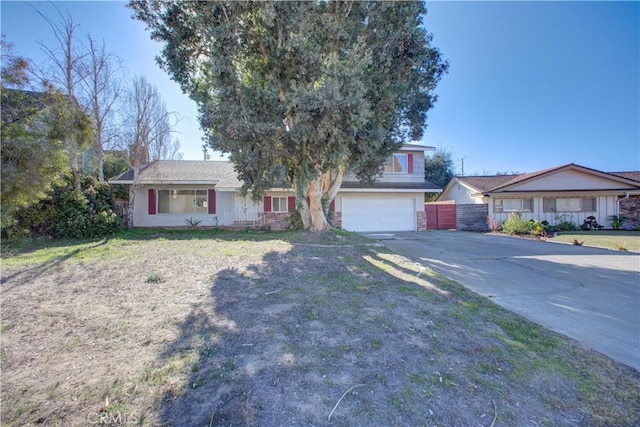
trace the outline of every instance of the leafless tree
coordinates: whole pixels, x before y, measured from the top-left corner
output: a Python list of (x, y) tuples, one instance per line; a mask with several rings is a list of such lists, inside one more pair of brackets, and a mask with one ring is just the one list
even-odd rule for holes
[(104, 42), (100, 45), (89, 35), (87, 35), (87, 55), (83, 63), (85, 77), (82, 81), (83, 102), (92, 117), (95, 128), (94, 133), (93, 150), (95, 157), (95, 166), (97, 170), (98, 179), (104, 182), (104, 150), (112, 146), (115, 141), (117, 126), (114, 122), (114, 110), (117, 101), (122, 91), (122, 74), (121, 59), (112, 53), (107, 51)]
[(132, 82), (125, 98), (122, 112), (124, 119), (123, 125), (124, 131), (123, 135), (129, 149), (131, 166), (134, 172), (134, 184), (130, 187), (129, 212), (129, 224), (133, 224), (133, 215), (136, 191), (141, 169), (151, 160), (156, 160), (149, 155), (166, 153), (171, 142), (171, 134), (173, 126), (171, 121), (174, 115), (168, 112), (165, 104), (155, 86), (148, 82), (145, 77), (135, 77)]
[[(45, 86), (53, 86), (62, 90), (74, 106), (80, 107), (77, 95), (77, 87), (86, 77), (82, 64), (87, 54), (76, 45), (76, 31), (78, 27), (73, 21), (70, 15), (63, 13), (54, 5), (58, 11), (60, 22), (55, 22), (40, 11), (35, 9), (38, 14), (44, 19), (51, 29), (56, 41), (52, 47), (43, 42), (39, 43), (48, 60), (48, 67), (40, 72), (42, 81)], [(71, 160), (71, 167), (77, 188), (80, 184), (80, 158), (81, 142), (69, 140), (69, 156)]]

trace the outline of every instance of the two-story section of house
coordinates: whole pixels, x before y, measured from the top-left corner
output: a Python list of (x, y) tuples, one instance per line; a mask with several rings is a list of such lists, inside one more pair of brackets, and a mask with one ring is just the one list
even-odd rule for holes
[(426, 231), (426, 218), (424, 209), (425, 193), (441, 192), (440, 188), (425, 180), (424, 162), (426, 151), (433, 151), (433, 147), (411, 144), (405, 144), (386, 161), (383, 175), (371, 185), (363, 185), (352, 175), (346, 176), (335, 200), (334, 222), (349, 231)]
[[(143, 169), (136, 178), (131, 171), (109, 180), (110, 184), (128, 184), (132, 186), (131, 196), (133, 201), (133, 227), (176, 227), (192, 225), (196, 223), (200, 226), (267, 226), (275, 230), (287, 228), (289, 215), (296, 209), (296, 201), (292, 189), (272, 189), (258, 203), (249, 196), (240, 196), (241, 185), (231, 163), (226, 161), (155, 161)], [(426, 151), (432, 151), (433, 147), (411, 144), (405, 144), (388, 159), (381, 177), (372, 184), (366, 185), (360, 182), (352, 175), (346, 176), (336, 197), (329, 208), (332, 225), (351, 231), (373, 232), (394, 231), (426, 231), (426, 219), (424, 211), (425, 193), (440, 192), (440, 188), (424, 180), (424, 157)]]

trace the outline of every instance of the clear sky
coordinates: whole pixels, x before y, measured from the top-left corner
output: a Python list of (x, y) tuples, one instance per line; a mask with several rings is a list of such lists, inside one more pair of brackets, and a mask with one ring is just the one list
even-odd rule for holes
[[(422, 143), (441, 147), (453, 153), (459, 173), (464, 158), (464, 173), (530, 172), (572, 162), (603, 171), (640, 170), (640, 2), (427, 2), (428, 14), (424, 23), (434, 37), (433, 43), (450, 63), (450, 69), (437, 88), (439, 100), (429, 113), (428, 126)], [(124, 2), (84, 2), (56, 2), (61, 10), (69, 12), (81, 32), (88, 32), (96, 39), (105, 41), (107, 48), (122, 58), (130, 76), (143, 74), (158, 87), (170, 110), (183, 116), (177, 128), (185, 159), (202, 159), (202, 133), (199, 129), (195, 106), (154, 62), (161, 46), (151, 41), (142, 23), (132, 20)], [(1, 31), (21, 54), (41, 63), (43, 55), (37, 42), (52, 43), (50, 28), (32, 8), (37, 8), (51, 18), (57, 19), (57, 12), (49, 3), (1, 1)]]

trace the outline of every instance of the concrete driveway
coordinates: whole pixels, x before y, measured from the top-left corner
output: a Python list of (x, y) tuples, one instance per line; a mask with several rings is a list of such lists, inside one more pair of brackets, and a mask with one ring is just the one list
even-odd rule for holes
[(573, 338), (586, 347), (594, 349), (616, 360), (640, 370), (640, 255), (607, 250), (468, 232), (443, 231), (367, 234), (402, 255), (416, 260), (461, 283), (476, 293), (490, 298), (498, 304), (552, 330)]

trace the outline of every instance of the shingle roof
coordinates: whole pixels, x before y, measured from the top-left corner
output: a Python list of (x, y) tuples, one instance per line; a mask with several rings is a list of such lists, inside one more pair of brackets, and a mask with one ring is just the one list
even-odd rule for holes
[(640, 171), (627, 171), (625, 172), (609, 172), (609, 174), (619, 176), (628, 179), (640, 182)]
[[(178, 160), (160, 160), (152, 163), (140, 172), (139, 184), (148, 184), (205, 183), (216, 184), (217, 187), (230, 188), (238, 188), (242, 186), (241, 180), (239, 180), (231, 162), (225, 161), (200, 161)], [(133, 179), (133, 169), (109, 180), (109, 182), (117, 184), (119, 180), (130, 183)]]
[(510, 175), (476, 176), (471, 176), (457, 177), (458, 181), (467, 185), (482, 193), (493, 191), (525, 181), (554, 171), (572, 167), (589, 170), (598, 173), (640, 182), (640, 171), (618, 172), (611, 172), (607, 173), (571, 163), (560, 166), (529, 173)]
[(485, 192), (493, 188), (501, 185), (520, 175), (493, 175), (491, 176), (470, 176), (456, 177), (458, 181), (465, 184), (479, 192)]
[(195, 161), (173, 160), (161, 160), (151, 164), (141, 172), (141, 178), (140, 182), (144, 184), (151, 184), (167, 182), (171, 183), (186, 182), (211, 182), (216, 183), (221, 187), (240, 187), (242, 184), (238, 179), (233, 167), (232, 163), (225, 161)]

